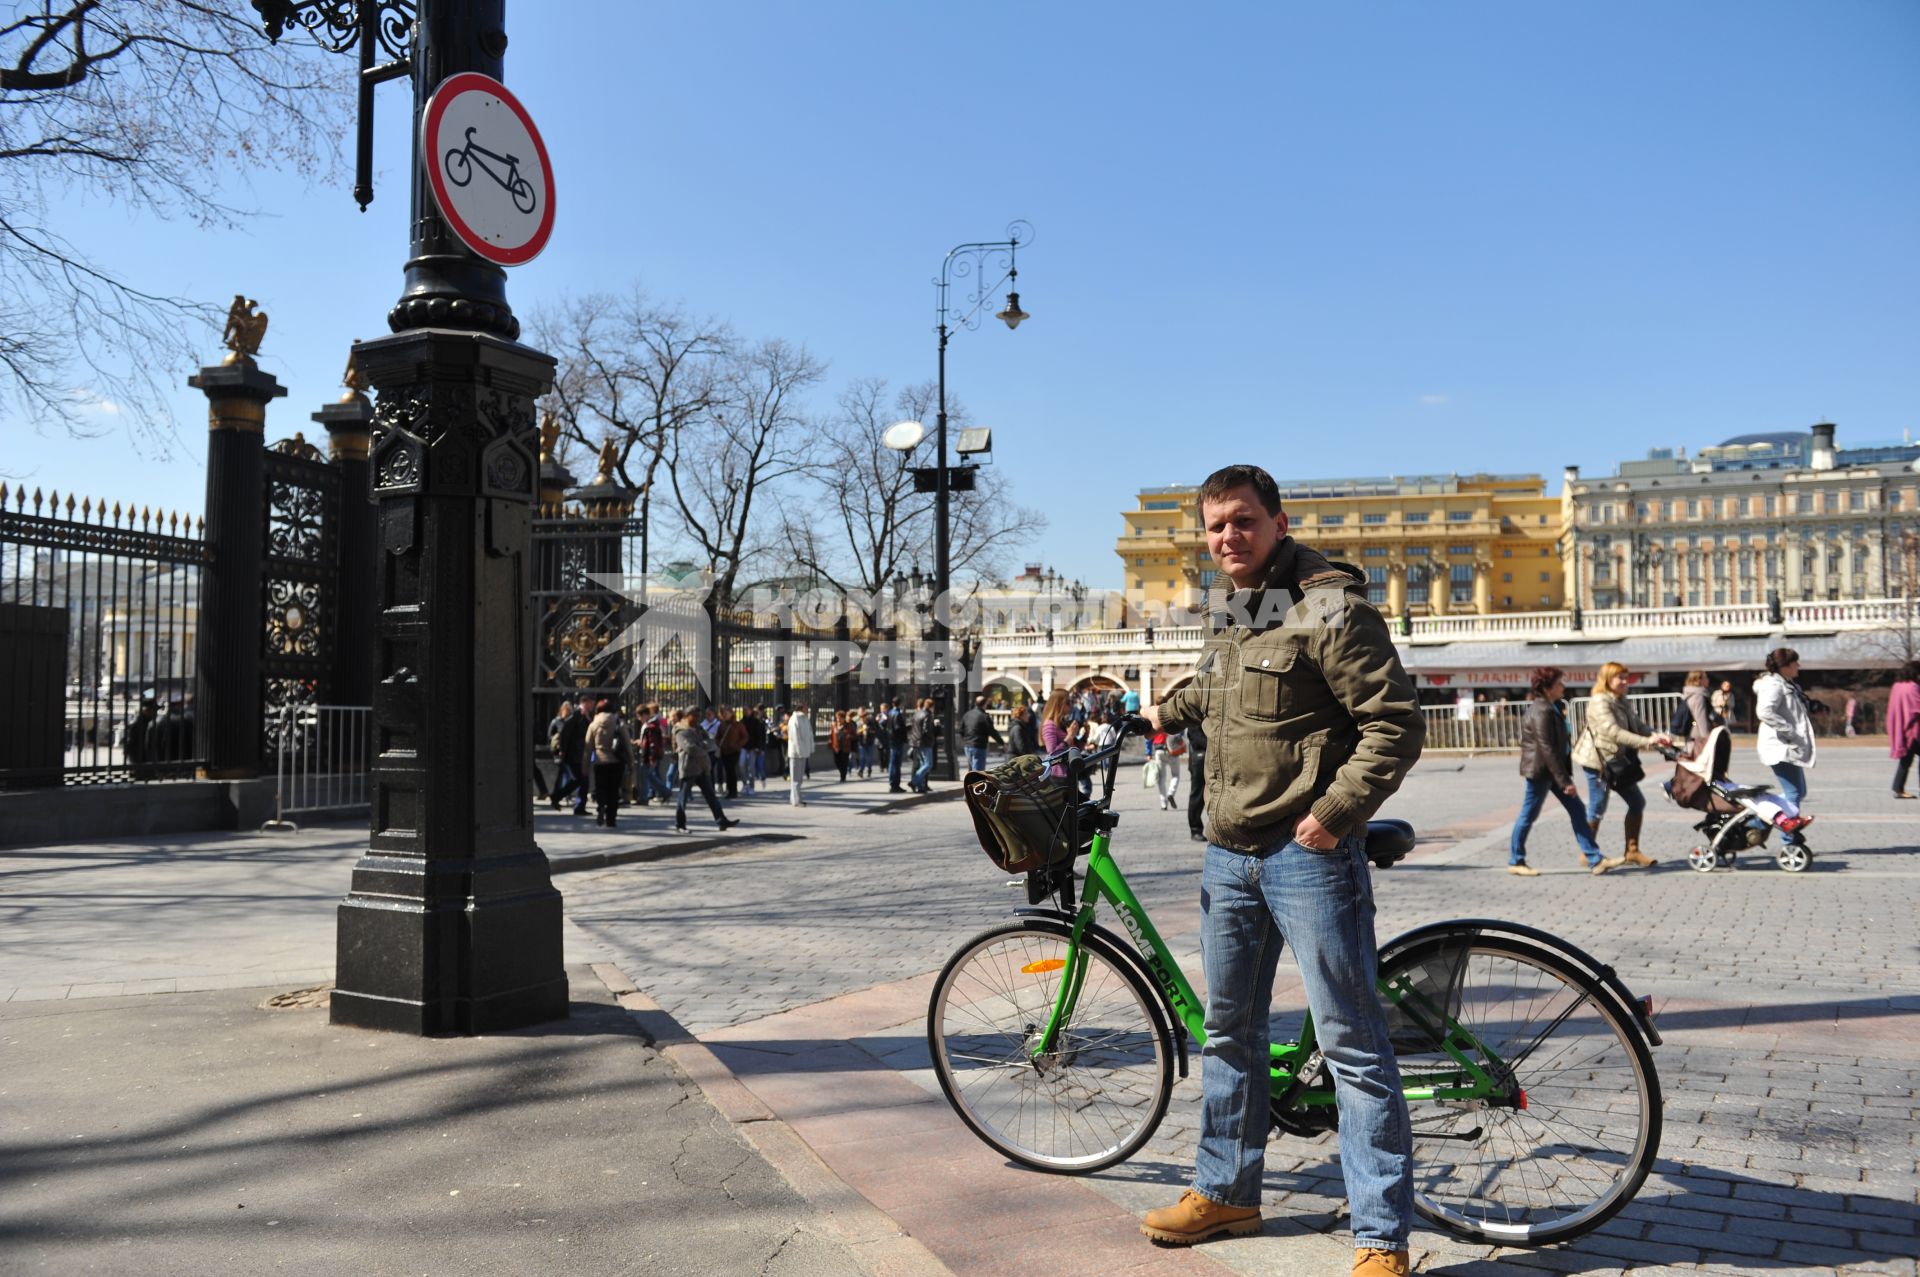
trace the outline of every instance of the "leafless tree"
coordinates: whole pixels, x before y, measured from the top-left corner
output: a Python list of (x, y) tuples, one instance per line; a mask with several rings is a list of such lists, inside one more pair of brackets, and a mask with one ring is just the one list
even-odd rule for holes
[(653, 541), (651, 504), (655, 479), (687, 425), (714, 410), (727, 388), (727, 374), (736, 344), (729, 327), (715, 319), (692, 315), (681, 307), (656, 303), (637, 288), (623, 297), (590, 294), (534, 316), (535, 340), (559, 360), (555, 385), (544, 404), (561, 423), (561, 438), (595, 456), (607, 438), (614, 440), (615, 475), (623, 485), (638, 491), (642, 527), (641, 572), (648, 572)]
[(825, 366), (802, 346), (771, 338), (733, 355), (727, 362), (716, 397), (696, 422), (674, 433), (669, 440), (666, 467), (687, 538), (714, 573), (713, 600), (722, 608), (734, 602), (736, 585), (749, 558), (773, 546), (764, 526), (754, 524), (756, 503), (772, 509), (768, 496), (782, 481), (804, 470), (814, 425), (805, 414), (804, 394), (824, 378)]
[(346, 88), (352, 60), (325, 53), (299, 38), (272, 45), (245, 4), (192, 0), (38, 0), (11, 6), (0, 22), (0, 344), (0, 393), (25, 415), (81, 433), (89, 410), (111, 406), (143, 446), (163, 454), (171, 433), (162, 384), (203, 352), (224, 313), (223, 305), (147, 290), (101, 258), (100, 248), (73, 244), (50, 215), (63, 197), (79, 191), (152, 217), (184, 217), (213, 230), (238, 226), (245, 215), (220, 197), (220, 179), (236, 170), (279, 168), (315, 175), (333, 161), (352, 99)]
[[(873, 598), (910, 563), (931, 565), (934, 553), (935, 495), (915, 491), (911, 465), (916, 458), (883, 446), (882, 436), (888, 425), (901, 420), (933, 420), (937, 413), (937, 389), (933, 383), (914, 384), (889, 397), (885, 379), (867, 378), (852, 383), (840, 395), (837, 414), (825, 423), (807, 467), (809, 504), (786, 515), (783, 539), (794, 562), (844, 591), (858, 589)], [(953, 575), (979, 580), (1000, 574), (1006, 554), (1045, 531), (1044, 515), (1012, 504), (1003, 472), (982, 466), (974, 490), (951, 493), (949, 559)], [(965, 406), (949, 396), (949, 431), (970, 420)]]

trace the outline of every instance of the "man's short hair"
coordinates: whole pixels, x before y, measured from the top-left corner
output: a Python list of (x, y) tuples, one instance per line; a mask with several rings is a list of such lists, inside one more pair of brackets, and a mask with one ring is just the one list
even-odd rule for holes
[(1258, 499), (1269, 515), (1280, 515), (1282, 508), (1278, 486), (1272, 476), (1262, 468), (1254, 465), (1236, 464), (1218, 469), (1206, 478), (1199, 489), (1198, 500), (1203, 512), (1207, 501), (1220, 499), (1243, 486), (1252, 487)]

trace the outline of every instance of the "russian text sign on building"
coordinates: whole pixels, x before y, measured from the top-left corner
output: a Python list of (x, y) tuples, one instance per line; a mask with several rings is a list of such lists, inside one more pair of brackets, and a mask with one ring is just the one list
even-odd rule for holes
[(473, 252), (503, 267), (524, 264), (544, 249), (552, 229), (554, 210), (553, 186), (547, 151), (528, 112), (501, 82), (479, 73), (460, 73), (438, 85), (424, 111), (422, 151), (434, 197), (448, 225)]

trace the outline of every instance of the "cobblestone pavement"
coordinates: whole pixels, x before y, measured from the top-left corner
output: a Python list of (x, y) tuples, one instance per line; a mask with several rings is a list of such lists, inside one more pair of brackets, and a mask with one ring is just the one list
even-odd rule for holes
[[(1663, 862), (1653, 870), (1590, 877), (1579, 863), (1566, 823), (1543, 818), (1530, 841), (1537, 879), (1502, 872), (1518, 787), (1511, 757), (1426, 760), (1383, 814), (1412, 820), (1424, 843), (1405, 864), (1375, 875), (1381, 937), (1447, 916), (1501, 917), (1546, 928), (1616, 965), (1635, 993), (1653, 995), (1666, 1045), (1655, 1053), (1668, 1105), (1661, 1155), (1639, 1198), (1604, 1228), (1561, 1249), (1500, 1252), (1418, 1232), (1428, 1272), (1472, 1274), (1516, 1267), (1565, 1272), (1915, 1273), (1920, 1219), (1915, 1084), (1920, 1075), (1920, 960), (1912, 925), (1920, 899), (1920, 822), (1888, 797), (1883, 753), (1830, 748), (1813, 775), (1813, 868), (1794, 876), (1751, 854), (1737, 872), (1694, 873), (1684, 866), (1691, 821), (1651, 789), (1645, 847)], [(1024, 902), (985, 862), (960, 806), (942, 802), (891, 814), (855, 815), (857, 786), (827, 785), (805, 813), (768, 799), (742, 804), (751, 828), (792, 829), (805, 839), (562, 878), (570, 919), (695, 1034), (750, 1043), (755, 1022), (933, 971), (962, 939)], [(1333, 1143), (1278, 1139), (1269, 1151), (1267, 1205), (1300, 1246), (1277, 1251), (1270, 1236), (1207, 1246), (1206, 1257), (1239, 1273), (1284, 1272), (1339, 1234), (1344, 1207)], [(1198, 976), (1194, 905), (1198, 852), (1180, 815), (1161, 812), (1134, 772), (1123, 773), (1116, 854), (1185, 967)], [(1104, 1197), (1136, 1213), (1171, 1198), (1190, 1170), (1198, 1090), (1197, 1067), (1147, 1150), (1092, 1182)], [(860, 1040), (868, 1056), (931, 1089), (920, 1019), (903, 1017)], [(1276, 1025), (1290, 1028), (1299, 999), (1284, 964)], [(1737, 758), (1735, 774), (1761, 773), (1747, 748)]]
[[(1542, 876), (1521, 879), (1502, 872), (1519, 786), (1511, 756), (1425, 759), (1384, 813), (1413, 821), (1424, 841), (1407, 863), (1375, 875), (1381, 937), (1448, 916), (1504, 917), (1546, 928), (1616, 965), (1635, 992), (1654, 996), (1666, 1045), (1655, 1053), (1668, 1106), (1660, 1159), (1640, 1197), (1604, 1229), (1557, 1250), (1491, 1252), (1418, 1231), (1426, 1272), (1916, 1273), (1916, 1071), (1920, 1071), (1919, 812), (1889, 799), (1884, 749), (1826, 748), (1812, 777), (1814, 865), (1794, 876), (1750, 855), (1737, 873), (1688, 871), (1689, 819), (1651, 791), (1645, 846), (1663, 862), (1654, 870), (1587, 876), (1556, 810), (1535, 829), (1530, 858)], [(958, 1274), (1016, 1272), (1043, 1261), (1052, 1273), (1335, 1272), (1345, 1243), (1337, 1158), (1332, 1143), (1279, 1139), (1269, 1149), (1266, 1235), (1182, 1252), (1141, 1251), (1128, 1216), (1172, 1198), (1190, 1170), (1198, 1077), (1181, 1083), (1157, 1139), (1133, 1161), (1085, 1181), (1011, 1171), (930, 1095), (923, 1018), (931, 975), (960, 942), (1024, 902), (979, 852), (962, 807), (951, 799), (890, 810), (881, 784), (815, 784), (806, 809), (787, 807), (783, 791), (729, 805), (744, 824), (731, 835), (674, 840), (663, 808), (630, 813), (613, 833), (540, 809), (539, 841), (553, 857), (642, 848), (668, 857), (556, 877), (567, 901), (569, 962), (610, 961), (702, 1040), (853, 1187), (931, 1246)], [(315, 982), (331, 977), (334, 909), (365, 834), (345, 827), (281, 836), (202, 835), (0, 854), (0, 997), (18, 1001)], [(1181, 962), (1194, 976), (1198, 846), (1128, 770), (1118, 793), (1117, 855)], [(1287, 1029), (1301, 1000), (1284, 963), (1277, 1021)], [(1742, 741), (1734, 774), (1765, 778)], [(986, 1186), (958, 1210), (963, 1172)], [(1110, 1263), (1100, 1245), (1125, 1242), (1134, 1258)]]

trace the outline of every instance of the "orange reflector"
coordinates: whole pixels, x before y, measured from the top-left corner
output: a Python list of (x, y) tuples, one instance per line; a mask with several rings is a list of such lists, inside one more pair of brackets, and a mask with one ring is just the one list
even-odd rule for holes
[(1517, 1108), (1524, 1111), (1528, 1109), (1528, 1099), (1525, 1091), (1522, 1088), (1518, 1093), (1518, 1099)]
[(1066, 964), (1065, 959), (1053, 958), (1033, 962), (1025, 965), (1020, 969), (1022, 973), (1035, 974), (1050, 972), (1062, 969)]

